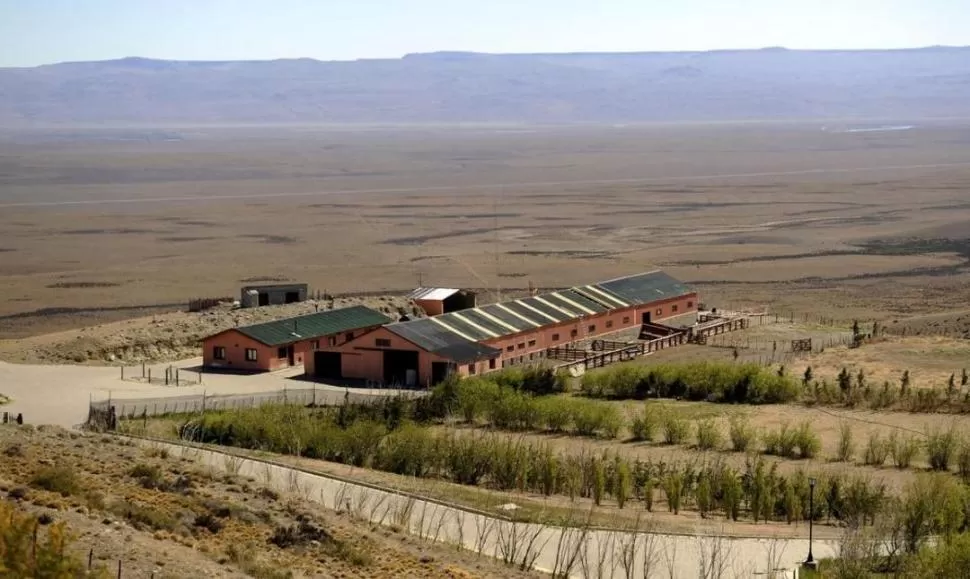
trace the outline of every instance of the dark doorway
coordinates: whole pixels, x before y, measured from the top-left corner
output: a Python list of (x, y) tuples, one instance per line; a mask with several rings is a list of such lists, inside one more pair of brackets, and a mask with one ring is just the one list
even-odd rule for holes
[(295, 365), (295, 349), (293, 345), (289, 345), (287, 348), (287, 355), (288, 363), (291, 367)]
[(342, 360), (340, 352), (314, 351), (314, 377), (321, 379), (342, 379)]
[(284, 301), (286, 304), (295, 303), (299, 302), (300, 300), (299, 296), (299, 292), (286, 292), (284, 297)]
[(451, 372), (451, 365), (446, 362), (432, 362), (431, 369), (431, 385), (434, 386), (444, 381)]
[(647, 311), (642, 313), (642, 323), (645, 324), (651, 323), (651, 311)]
[(391, 350), (384, 350), (383, 363), (383, 367), (384, 380), (386, 384), (395, 384), (409, 386), (416, 386), (418, 382), (419, 353), (415, 351)]
[(259, 293), (258, 296), (258, 306), (268, 306), (269, 304), (269, 294), (267, 293)]

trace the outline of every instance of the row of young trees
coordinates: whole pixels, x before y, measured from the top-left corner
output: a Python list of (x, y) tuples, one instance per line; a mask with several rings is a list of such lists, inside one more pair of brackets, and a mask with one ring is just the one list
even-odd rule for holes
[(647, 365), (622, 364), (588, 373), (582, 377), (581, 391), (590, 397), (620, 399), (671, 398), (725, 403), (764, 404), (789, 402), (798, 398), (800, 391), (797, 380), (787, 375), (783, 369), (777, 371), (750, 363), (743, 364), (708, 361), (701, 362)]
[(863, 368), (853, 373), (843, 367), (833, 383), (826, 379), (816, 380), (812, 367), (807, 367), (803, 375), (802, 380), (805, 401), (809, 404), (840, 405), (851, 407), (864, 406), (873, 409), (897, 409), (912, 412), (970, 412), (970, 392), (965, 388), (970, 382), (970, 374), (964, 368), (959, 376), (951, 374), (945, 386), (918, 388), (914, 386), (914, 378), (908, 370), (902, 372), (897, 385), (887, 380), (878, 385), (872, 382)]
[(870, 522), (886, 497), (884, 486), (838, 476), (820, 478), (815, 514), (808, 513), (808, 474), (802, 470), (786, 476), (761, 459), (750, 459), (740, 471), (718, 459), (693, 462), (678, 462), (631, 460), (614, 453), (555, 453), (549, 445), (484, 434), (438, 432), (406, 420), (389, 429), (387, 423), (360, 415), (349, 417), (331, 409), (309, 410), (291, 407), (264, 407), (255, 409), (210, 413), (183, 426), (180, 433), (194, 440), (328, 460), (410, 476), (431, 478), (507, 491), (519, 491), (591, 499), (597, 506), (609, 501), (622, 509), (631, 501), (640, 501), (644, 509), (653, 510), (661, 500), (671, 513), (692, 507), (706, 517), (718, 515), (737, 520), (747, 517), (756, 521), (780, 520), (793, 522), (809, 518), (837, 520), (855, 524)]

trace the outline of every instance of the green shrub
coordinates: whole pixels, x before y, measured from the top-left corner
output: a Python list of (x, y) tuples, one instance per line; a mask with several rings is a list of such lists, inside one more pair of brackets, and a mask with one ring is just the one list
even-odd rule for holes
[(941, 471), (945, 471), (949, 469), (949, 465), (957, 446), (957, 437), (955, 432), (952, 428), (945, 431), (940, 431), (934, 430), (927, 433), (927, 451), (930, 467), (934, 470)]
[(896, 468), (901, 469), (909, 468), (913, 459), (918, 453), (920, 446), (920, 441), (913, 435), (903, 436), (897, 430), (893, 430), (889, 438), (889, 443), (890, 451), (893, 463)]
[(129, 472), (129, 476), (138, 480), (141, 485), (147, 489), (159, 489), (165, 486), (164, 476), (159, 466), (155, 465), (149, 465), (142, 463), (138, 463)]
[(723, 441), (722, 435), (715, 421), (711, 419), (705, 419), (697, 422), (697, 432), (696, 436), (698, 448), (702, 450), (719, 450)]
[(19, 512), (12, 503), (0, 500), (0, 519), (3, 523), (0, 527), (0, 577), (13, 577), (54, 579), (97, 576), (85, 570), (85, 566), (72, 547), (73, 539), (62, 523), (53, 523), (46, 532), (36, 534), (38, 518), (27, 513)]
[(796, 450), (798, 446), (797, 432), (790, 427), (786, 422), (780, 426), (778, 430), (766, 432), (763, 438), (765, 450), (765, 454), (792, 458), (796, 457)]
[(537, 410), (539, 422), (546, 431), (557, 433), (567, 432), (573, 426), (576, 401), (571, 399), (548, 396), (536, 399), (535, 403)]
[(75, 473), (73, 469), (67, 466), (56, 466), (52, 467), (44, 467), (35, 472), (31, 480), (31, 486), (52, 492), (60, 494), (65, 497), (76, 494), (79, 490), (79, 484)]
[(639, 414), (635, 416), (631, 424), (631, 430), (632, 438), (637, 441), (653, 441), (660, 423), (660, 417), (658, 411), (654, 406), (647, 404)]
[(837, 456), (838, 461), (843, 462), (850, 462), (854, 454), (855, 448), (852, 429), (850, 424), (846, 421), (840, 423), (840, 434), (838, 443)]
[(729, 433), (732, 449), (736, 452), (745, 452), (756, 443), (757, 433), (745, 417), (737, 416), (730, 417), (730, 426)]
[(869, 435), (864, 456), (864, 464), (870, 466), (882, 466), (885, 462), (890, 452), (890, 446), (883, 440), (878, 432), (874, 432)]
[(496, 383), (480, 378), (470, 377), (460, 380), (456, 387), (458, 411), (465, 422), (473, 423), (487, 416), (489, 411), (500, 393), (500, 388)]
[(795, 445), (798, 450), (798, 457), (804, 459), (811, 459), (817, 456), (821, 448), (821, 441), (818, 435), (812, 430), (810, 422), (806, 421), (799, 426), (794, 435)]
[(575, 405), (573, 419), (575, 425), (576, 433), (582, 436), (602, 436), (606, 438), (615, 438), (622, 426), (622, 422), (616, 408), (612, 405), (585, 401), (583, 403)]
[(664, 442), (669, 445), (675, 445), (684, 444), (689, 436), (690, 428), (689, 423), (685, 420), (677, 416), (671, 412), (667, 412), (663, 420), (663, 426)]
[(642, 399), (648, 396), (705, 400), (714, 402), (762, 404), (787, 402), (795, 399), (799, 393), (799, 384), (790, 377), (755, 364), (740, 364), (707, 361), (703, 362), (660, 364), (649, 366), (631, 364), (620, 364), (585, 374), (582, 381), (582, 391), (589, 396), (623, 399)]
[(970, 444), (965, 439), (960, 446), (957, 456), (957, 465), (959, 473), (964, 480), (965, 481), (970, 481)]

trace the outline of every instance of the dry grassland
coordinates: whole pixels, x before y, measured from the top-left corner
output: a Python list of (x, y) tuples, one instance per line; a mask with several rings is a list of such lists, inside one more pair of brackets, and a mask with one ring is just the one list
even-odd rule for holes
[[(122, 439), (49, 428), (0, 427), (0, 493), (19, 508), (51, 522), (63, 522), (75, 536), (74, 552), (86, 561), (89, 550), (94, 554), (94, 565), (114, 572), (121, 559), (124, 576), (169, 578), (250, 577), (429, 577), (452, 578), (533, 576), (466, 552), (413, 539), (405, 533), (360, 522), (303, 499), (271, 492), (246, 477), (218, 474), (187, 459), (175, 459), (151, 449), (128, 445)], [(281, 547), (273, 538), (283, 526), (303, 529)], [(307, 521), (310, 526), (300, 528), (299, 521)]]
[[(707, 300), (739, 306), (765, 305), (845, 319), (939, 312), (970, 299), (966, 261), (970, 211), (965, 192), (970, 185), (970, 134), (965, 126), (933, 125), (902, 132), (841, 134), (822, 132), (817, 125), (748, 124), (594, 128), (526, 128), (518, 132), (481, 127), (397, 130), (281, 129), (183, 129), (180, 141), (110, 141), (110, 131), (65, 138), (64, 132), (5, 139), (0, 145), (0, 337), (19, 337), (177, 308), (191, 297), (235, 295), (241, 284), (261, 279), (304, 281), (329, 292), (401, 291), (423, 284), (512, 289), (532, 283), (546, 287), (576, 284), (660, 266), (699, 287)], [(915, 241), (940, 238), (958, 241), (932, 244)]]

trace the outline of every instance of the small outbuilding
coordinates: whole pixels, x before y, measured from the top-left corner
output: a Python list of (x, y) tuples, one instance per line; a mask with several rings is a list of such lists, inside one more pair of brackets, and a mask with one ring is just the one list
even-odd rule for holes
[(413, 291), (406, 297), (420, 308), (429, 316), (434, 316), (476, 307), (477, 303), (477, 295), (472, 291), (449, 288), (426, 288), (422, 287)]
[(266, 285), (246, 286), (241, 289), (241, 296), (240, 303), (243, 308), (247, 308), (274, 305), (279, 305), (302, 302), (307, 300), (308, 292), (308, 284), (287, 284), (283, 285)]
[(382, 313), (364, 306), (354, 306), (228, 329), (204, 339), (203, 365), (208, 368), (248, 372), (271, 371), (304, 364), (310, 353), (324, 347), (336, 347), (378, 327), (394, 321)]

